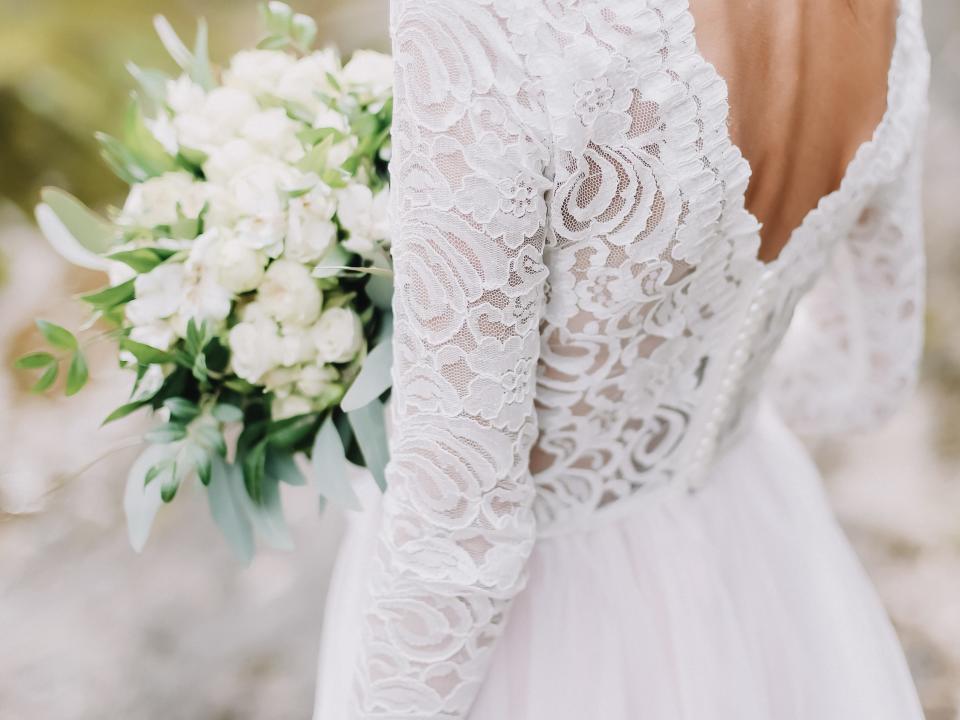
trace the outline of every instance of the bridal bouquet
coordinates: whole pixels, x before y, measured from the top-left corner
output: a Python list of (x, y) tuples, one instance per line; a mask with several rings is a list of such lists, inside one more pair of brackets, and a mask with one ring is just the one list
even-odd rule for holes
[[(206, 489), (212, 516), (243, 560), (253, 556), (256, 535), (273, 547), (289, 547), (292, 541), (283, 521), (279, 484), (314, 484), (321, 498), (356, 505), (347, 474), (348, 463), (366, 466), (382, 487), (387, 452), (382, 401), (390, 389), (391, 281), (387, 211), (392, 71), (389, 56), (359, 50), (344, 65), (334, 49), (311, 51), (317, 28), (311, 19), (276, 1), (260, 7), (268, 35), (255, 49), (238, 52), (221, 71), (208, 60), (206, 24), (201, 20), (193, 50), (184, 45), (166, 20), (156, 19), (157, 33), (182, 72), (177, 78), (129, 65), (139, 87), (127, 109), (121, 138), (99, 135), (105, 160), (131, 188), (123, 206), (104, 219), (61, 190), (46, 188), (36, 214), (40, 227), (53, 246), (72, 263), (103, 270), (110, 280), (102, 290), (81, 297), (93, 316), (82, 332), (105, 332), (117, 345), (120, 365), (129, 370), (133, 388), (128, 401), (105, 419), (109, 423), (146, 408), (157, 422), (144, 438), (145, 448), (129, 472), (124, 502), (132, 545), (141, 550), (159, 506), (172, 500), (183, 483), (196, 479)], [(68, 396), (80, 390), (89, 378), (83, 338), (53, 323), (37, 322), (51, 349), (21, 357), (19, 367), (40, 373), (34, 390), (49, 390), (63, 373)]]

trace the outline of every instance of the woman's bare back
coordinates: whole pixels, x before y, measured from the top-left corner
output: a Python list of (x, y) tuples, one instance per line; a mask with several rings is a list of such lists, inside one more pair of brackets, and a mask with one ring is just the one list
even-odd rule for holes
[(746, 199), (747, 207), (763, 224), (760, 258), (767, 262), (776, 258), (789, 240), (792, 232), (824, 195), (836, 190), (854, 153), (871, 136), (886, 110), (887, 82), (894, 37), (895, 0), (751, 0), (739, 3), (722, 0), (691, 0), (691, 10), (697, 22), (697, 43), (702, 53), (728, 82), (732, 139), (750, 163), (753, 171)]

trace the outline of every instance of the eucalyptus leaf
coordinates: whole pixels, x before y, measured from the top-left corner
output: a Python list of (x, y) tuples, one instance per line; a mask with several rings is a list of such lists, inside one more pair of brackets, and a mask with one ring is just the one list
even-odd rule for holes
[(199, 407), (194, 403), (184, 398), (178, 397), (166, 399), (163, 404), (170, 412), (173, 417), (184, 422), (188, 422), (198, 416), (200, 411)]
[(228, 464), (222, 457), (213, 457), (211, 466), (210, 481), (207, 487), (207, 495), (211, 515), (235, 554), (244, 565), (248, 564), (252, 558), (255, 550), (253, 528), (245, 507), (246, 492), (243, 485), (242, 472), (238, 466)]
[(392, 386), (391, 370), (393, 361), (392, 340), (387, 340), (377, 345), (367, 356), (361, 366), (360, 372), (354, 380), (341, 402), (341, 406), (344, 411), (349, 413), (362, 407), (375, 400)]
[(361, 510), (361, 505), (349, 477), (346, 457), (341, 438), (331, 415), (325, 420), (316, 436), (311, 452), (311, 466), (314, 485), (321, 498), (349, 510)]
[(287, 451), (270, 448), (267, 454), (265, 471), (268, 476), (292, 486), (301, 486), (306, 484), (306, 480), (297, 463), (293, 454)]
[(210, 65), (208, 50), (208, 27), (205, 19), (201, 17), (198, 21), (198, 26), (193, 56), (189, 69), (190, 76), (195, 82), (206, 90), (214, 88), (214, 80)]
[(161, 15), (154, 16), (154, 27), (162, 43), (167, 51), (176, 63), (184, 70), (188, 70), (193, 59), (192, 53), (180, 39), (173, 27), (165, 17)]
[(160, 482), (145, 483), (145, 479), (151, 468), (171, 458), (175, 451), (169, 446), (151, 445), (133, 463), (128, 473), (124, 501), (124, 508), (127, 521), (128, 534), (131, 545), (136, 552), (141, 552), (147, 540), (157, 512), (162, 503)]
[(280, 491), (280, 481), (269, 477), (264, 477), (261, 486), (260, 498), (258, 502), (254, 502), (247, 496), (245, 500), (246, 509), (257, 533), (269, 547), (281, 550), (291, 550), (294, 546), (293, 538), (283, 514)]
[(392, 307), (393, 287), (393, 282), (392, 277), (372, 274), (371, 275), (364, 289), (367, 295), (377, 308), (388, 310)]
[(213, 408), (212, 413), (215, 418), (221, 422), (226, 423), (233, 423), (242, 422), (244, 415), (241, 409), (233, 405), (220, 403)]
[(79, 200), (63, 190), (47, 187), (41, 191), (41, 203), (36, 210), (36, 219), (41, 230), (48, 241), (59, 254), (73, 264), (95, 270), (106, 270), (110, 264), (100, 256), (107, 252), (121, 240), (116, 227), (91, 210)]
[(148, 442), (160, 444), (168, 444), (176, 442), (186, 437), (187, 432), (185, 427), (179, 423), (169, 422), (152, 429), (146, 433), (145, 438)]
[(384, 413), (384, 405), (376, 399), (359, 408), (347, 413), (347, 417), (354, 432), (366, 465), (382, 491), (386, 489), (386, 482), (385, 471), (389, 457), (389, 452)]

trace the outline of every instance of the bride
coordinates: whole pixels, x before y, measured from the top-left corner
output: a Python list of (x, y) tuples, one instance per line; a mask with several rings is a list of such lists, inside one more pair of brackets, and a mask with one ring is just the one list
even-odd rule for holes
[(392, 458), (385, 497), (354, 518), (342, 551), (326, 615), (316, 714), (319, 720), (387, 718), (502, 720), (918, 720), (922, 711), (890, 622), (826, 504), (817, 470), (793, 433), (833, 433), (872, 426), (893, 412), (913, 384), (921, 345), (924, 282), (919, 177), (928, 67), (918, 0), (393, 0), (391, 20), (396, 92), (391, 168), (396, 278)]

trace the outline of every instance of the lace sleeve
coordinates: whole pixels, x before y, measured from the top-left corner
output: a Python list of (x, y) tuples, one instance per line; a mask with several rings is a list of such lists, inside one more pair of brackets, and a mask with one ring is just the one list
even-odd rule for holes
[(473, 702), (510, 601), (523, 586), (525, 561), (534, 545), (533, 488), (527, 460), (538, 431), (533, 403), (545, 269), (543, 261), (549, 145), (532, 125), (539, 111), (503, 28), (484, 3), (455, 0), (394, 0), (390, 11), (395, 70), (391, 211), (395, 270), (395, 352), (391, 455), (354, 686), (355, 718), (463, 718)]
[(921, 195), (922, 159), (921, 132), (897, 178), (879, 187), (847, 239), (836, 250), (828, 269), (798, 306), (794, 319), (774, 365), (773, 397), (788, 423), (802, 434), (819, 435), (873, 429), (895, 411), (915, 385), (922, 348), (925, 281)]

